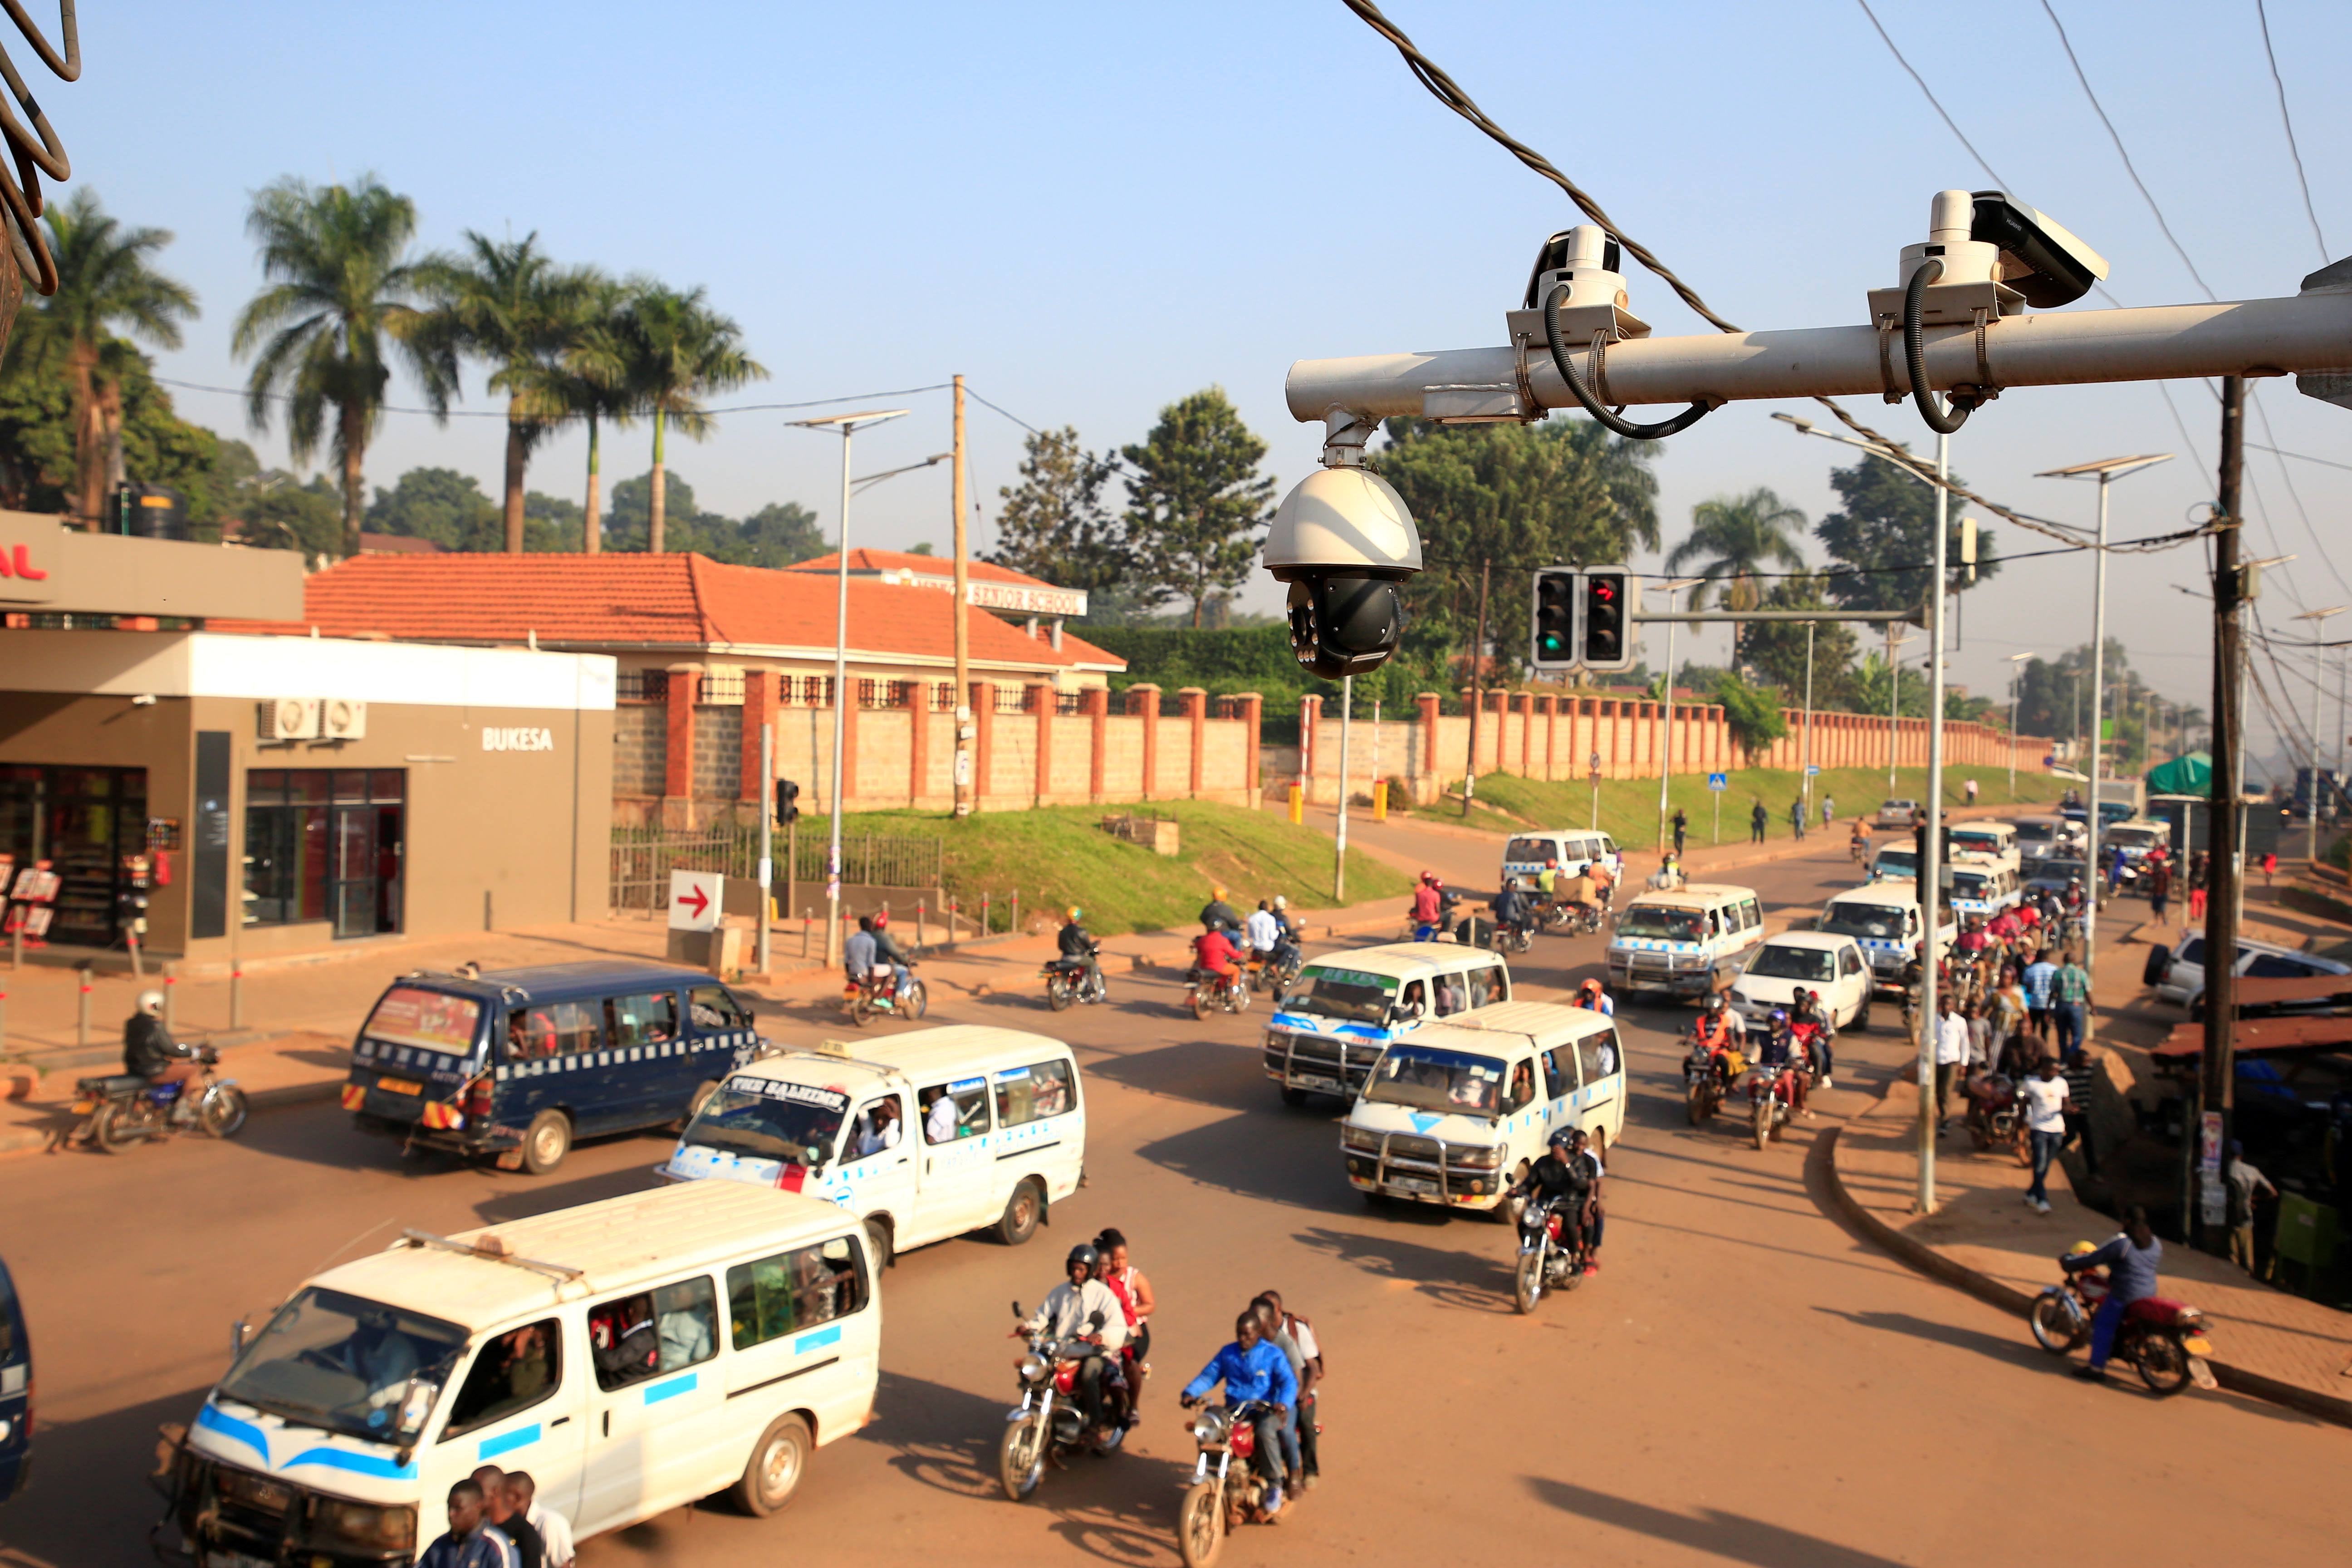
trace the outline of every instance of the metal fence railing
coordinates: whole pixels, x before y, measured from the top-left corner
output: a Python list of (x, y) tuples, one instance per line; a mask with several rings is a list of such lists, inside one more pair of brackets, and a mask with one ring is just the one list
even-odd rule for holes
[[(718, 826), (687, 833), (657, 827), (615, 827), (612, 833), (610, 888), (612, 910), (653, 913), (667, 909), (671, 871), (680, 869), (718, 872), (744, 879), (756, 879), (761, 836), (755, 826)], [(939, 888), (944, 881), (944, 843), (939, 839), (904, 835), (845, 834), (843, 847), (843, 879), (845, 883), (881, 887)], [(779, 830), (772, 838), (778, 874), (803, 883), (826, 879), (828, 842), (823, 832), (804, 831), (793, 836)]]

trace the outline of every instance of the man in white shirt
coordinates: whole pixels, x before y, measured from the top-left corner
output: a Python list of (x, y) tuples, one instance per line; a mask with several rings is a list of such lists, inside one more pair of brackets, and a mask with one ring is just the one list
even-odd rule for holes
[(955, 1099), (943, 1088), (936, 1088), (923, 1091), (930, 1096), (924, 1121), (926, 1141), (935, 1144), (951, 1142), (957, 1134), (958, 1112)]
[(901, 1131), (898, 1114), (898, 1100), (894, 1098), (886, 1098), (868, 1108), (859, 1118), (853, 1138), (851, 1157), (855, 1160), (897, 1146)]
[(2070, 1100), (2068, 1083), (2059, 1074), (2059, 1063), (2052, 1058), (2042, 1057), (2034, 1072), (2019, 1085), (2019, 1093), (2025, 1110), (2026, 1127), (2031, 1145), (2032, 1179), (2025, 1196), (2026, 1204), (2045, 1215), (2053, 1210), (2046, 1194), (2046, 1174), (2064, 1135), (2064, 1111)]
[(1107, 1353), (1080, 1362), (1076, 1393), (1088, 1430), (1098, 1445), (1106, 1434), (1102, 1379), (1105, 1369), (1128, 1341), (1125, 1310), (1117, 1295), (1099, 1278), (1100, 1254), (1093, 1245), (1083, 1243), (1072, 1248), (1066, 1260), (1066, 1280), (1050, 1290), (1037, 1310), (1013, 1328), (1011, 1337), (1021, 1338), (1039, 1334), (1056, 1340), (1083, 1336), (1097, 1339)]
[(536, 1500), (534, 1479), (526, 1472), (509, 1471), (504, 1478), (515, 1511), (522, 1513), (540, 1536), (543, 1545), (545, 1568), (572, 1568), (575, 1552), (571, 1525), (564, 1515)]
[(1948, 990), (1938, 995), (1938, 1015), (1934, 1023), (1935, 1100), (1937, 1134), (1941, 1136), (1947, 1117), (1947, 1103), (1952, 1080), (1967, 1056), (1969, 1035), (1967, 1020), (1958, 1015), (1952, 994)]
[(1262, 959), (1269, 957), (1280, 940), (1281, 927), (1265, 901), (1262, 900), (1244, 923), (1246, 940), (1253, 952)]

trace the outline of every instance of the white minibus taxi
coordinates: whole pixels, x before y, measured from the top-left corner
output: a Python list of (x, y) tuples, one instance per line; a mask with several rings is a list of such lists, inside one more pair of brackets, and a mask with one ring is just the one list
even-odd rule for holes
[(177, 1462), (177, 1521), (199, 1564), (407, 1563), (444, 1530), (448, 1490), (486, 1462), (531, 1475), (539, 1500), (569, 1519), (581, 1538), (622, 1528), (730, 1488), (740, 1509), (765, 1516), (791, 1501), (815, 1448), (857, 1432), (870, 1416), (877, 1386), (881, 1310), (861, 1227), (835, 1206), (771, 1190), (713, 1182), (666, 1187), (444, 1237), (410, 1230), (388, 1250), (333, 1268), (302, 1284), (239, 1352), (198, 1413)]
[[(1874, 994), (1897, 1000), (1903, 998), (1903, 968), (1918, 951), (1922, 920), (1916, 898), (1907, 883), (1889, 881), (1869, 883), (1833, 896), (1814, 921), (1816, 931), (1854, 938), (1871, 969)], [(1937, 937), (1937, 952), (1947, 952), (1957, 936), (1957, 920), (1948, 904)]]
[(1304, 1104), (1309, 1093), (1352, 1099), (1387, 1044), (1402, 1035), (1468, 1010), (1510, 999), (1512, 984), (1504, 959), (1486, 949), (1443, 942), (1391, 943), (1333, 953), (1307, 964), (1278, 1003), (1263, 1038), (1264, 1069), (1287, 1105)]
[(1052, 1204), (1075, 1193), (1081, 1180), (1086, 1147), (1086, 1108), (1076, 1063), (1066, 1043), (1026, 1031), (960, 1024), (856, 1043), (857, 1058), (828, 1049), (789, 1051), (759, 1058), (728, 1077), (690, 1121), (660, 1175), (674, 1180), (721, 1179), (803, 1193), (838, 1205), (866, 1222), (877, 1262), (887, 1265), (893, 1253), (992, 1226), (1009, 1245), (1028, 1240)]
[(1623, 856), (1609, 834), (1598, 830), (1572, 828), (1517, 834), (1505, 846), (1501, 871), (1504, 879), (1521, 878), (1530, 889), (1549, 860), (1555, 862), (1558, 875), (1568, 879), (1581, 875), (1594, 863), (1606, 863), (1613, 873), (1622, 871)]
[(1343, 1124), (1341, 1147), (1350, 1184), (1371, 1197), (1390, 1197), (1454, 1208), (1494, 1210), (1558, 1129), (1581, 1126), (1603, 1150), (1622, 1131), (1626, 1108), (1625, 1059), (1612, 1018), (1596, 1011), (1551, 1004), (1524, 1002), (1493, 1005), (1419, 1030), (1388, 1046)]
[(1764, 936), (1759, 900), (1752, 889), (1738, 886), (1695, 883), (1673, 891), (1645, 891), (1617, 910), (1606, 955), (1610, 982), (1628, 995), (1644, 988), (1681, 994), (1702, 994), (1717, 987), (1719, 976), (1729, 973)]

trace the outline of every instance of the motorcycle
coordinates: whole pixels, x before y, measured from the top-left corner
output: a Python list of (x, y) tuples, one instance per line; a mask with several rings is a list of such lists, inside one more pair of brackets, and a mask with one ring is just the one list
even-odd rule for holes
[(1573, 1290), (1582, 1279), (1582, 1258), (1563, 1240), (1563, 1219), (1556, 1205), (1529, 1204), (1524, 1207), (1519, 1218), (1519, 1246), (1515, 1272), (1514, 1305), (1521, 1315), (1530, 1314), (1547, 1290)]
[[(234, 1138), (245, 1123), (249, 1107), (245, 1093), (234, 1079), (217, 1079), (212, 1070), (220, 1061), (218, 1050), (206, 1045), (197, 1055), (206, 1070), (199, 1082), (189, 1085), (153, 1082), (139, 1075), (120, 1074), (78, 1079), (73, 1112), (86, 1119), (68, 1137), (69, 1142), (87, 1142), (110, 1152), (119, 1152), (138, 1142), (191, 1128), (213, 1138)], [(194, 1102), (183, 1112), (184, 1102), (192, 1091)]]
[(2023, 1109), (2014, 1080), (2003, 1073), (1987, 1072), (1970, 1080), (1964, 1089), (1969, 1102), (1966, 1123), (1972, 1142), (1979, 1152), (2007, 1148), (2021, 1166), (2032, 1164), (2031, 1141), (2026, 1134)]
[(1792, 1113), (1792, 1082), (1796, 1068), (1767, 1067), (1754, 1068), (1745, 1075), (1742, 1084), (1750, 1102), (1751, 1134), (1755, 1147), (1760, 1151), (1780, 1136)]
[(1598, 905), (1554, 902), (1544, 911), (1547, 928), (1557, 933), (1573, 936), (1594, 934), (1601, 931), (1605, 922), (1605, 916)]
[[(1081, 1363), (1098, 1357), (1105, 1360), (1103, 1384), (1106, 1404), (1114, 1411), (1125, 1408), (1125, 1383), (1119, 1357), (1106, 1357), (1102, 1345), (1082, 1336), (1057, 1340), (1038, 1334), (1028, 1337), (1028, 1349), (1017, 1366), (1023, 1395), (1019, 1405), (1006, 1414), (1006, 1428), (999, 1447), (999, 1479), (1008, 1500), (1021, 1502), (1035, 1489), (1049, 1461), (1058, 1467), (1091, 1445), (1076, 1390)], [(1114, 1418), (1102, 1451), (1111, 1452), (1122, 1446), (1128, 1428), (1123, 1420)], [(1099, 1333), (1105, 1319), (1097, 1312), (1088, 1318), (1089, 1330)], [(1012, 1304), (1016, 1318), (1024, 1315), (1017, 1300)]]
[(1732, 1045), (1720, 1053), (1695, 1036), (1684, 1063), (1687, 1115), (1693, 1126), (1703, 1125), (1720, 1110), (1735, 1066), (1727, 1057), (1738, 1054), (1738, 1047)]
[(1299, 973), (1302, 962), (1296, 943), (1284, 940), (1267, 954), (1253, 950), (1244, 965), (1244, 977), (1252, 991), (1267, 990), (1277, 1004)]
[(1237, 1014), (1247, 1010), (1251, 993), (1244, 972), (1237, 966), (1229, 977), (1221, 978), (1213, 972), (1195, 965), (1187, 970), (1185, 980), (1192, 987), (1189, 1004), (1195, 1019), (1205, 1020), (1212, 1011), (1220, 1008), (1228, 1013)]
[(921, 979), (910, 975), (903, 990), (898, 986), (894, 970), (877, 964), (877, 969), (845, 987), (842, 1005), (853, 1023), (861, 1027), (875, 1015), (883, 1014), (919, 1020), (928, 1010), (928, 993)]
[(1268, 1408), (1263, 1402), (1250, 1401), (1233, 1407), (1202, 1406), (1193, 1413), (1191, 1428), (1198, 1447), (1195, 1469), (1179, 1507), (1178, 1539), (1181, 1559), (1187, 1568), (1208, 1568), (1216, 1561), (1226, 1535), (1257, 1512), (1266, 1500), (1267, 1486), (1253, 1463), (1257, 1438), (1255, 1422)]
[[(2206, 1358), (2212, 1352), (2203, 1312), (2190, 1305), (2161, 1298), (2148, 1298), (2128, 1305), (2117, 1331), (2112, 1353), (2134, 1367), (2150, 1390), (2162, 1398), (2181, 1393), (2191, 1382), (2209, 1392), (2219, 1386)], [(2105, 1268), (2069, 1274), (2061, 1283), (2045, 1288), (2032, 1302), (2027, 1313), (2033, 1336), (2042, 1349), (2061, 1357), (2089, 1342), (2091, 1319), (2106, 1294), (2107, 1280)]]
[(1047, 1001), (1052, 1011), (1062, 1012), (1080, 1002), (1092, 1004), (1108, 1000), (1107, 982), (1097, 966), (1090, 977), (1087, 963), (1074, 957), (1061, 956), (1047, 961), (1039, 972), (1039, 977), (1045, 981)]
[(1490, 945), (1493, 952), (1504, 954), (1525, 954), (1532, 951), (1532, 931), (1526, 923), (1516, 921), (1509, 923), (1496, 923)]
[(1849, 860), (1857, 864), (1866, 863), (1870, 858), (1872, 851), (1872, 841), (1867, 838), (1849, 838)]

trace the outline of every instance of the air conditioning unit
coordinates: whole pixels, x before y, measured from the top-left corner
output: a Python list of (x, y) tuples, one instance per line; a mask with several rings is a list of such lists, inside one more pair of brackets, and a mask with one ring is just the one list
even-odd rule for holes
[(315, 739), (320, 731), (321, 701), (316, 699), (277, 699), (258, 703), (258, 738), (263, 741), (282, 742)]
[(322, 701), (319, 734), (321, 739), (332, 741), (359, 740), (366, 736), (367, 705), (364, 701), (339, 699), (329, 699)]

